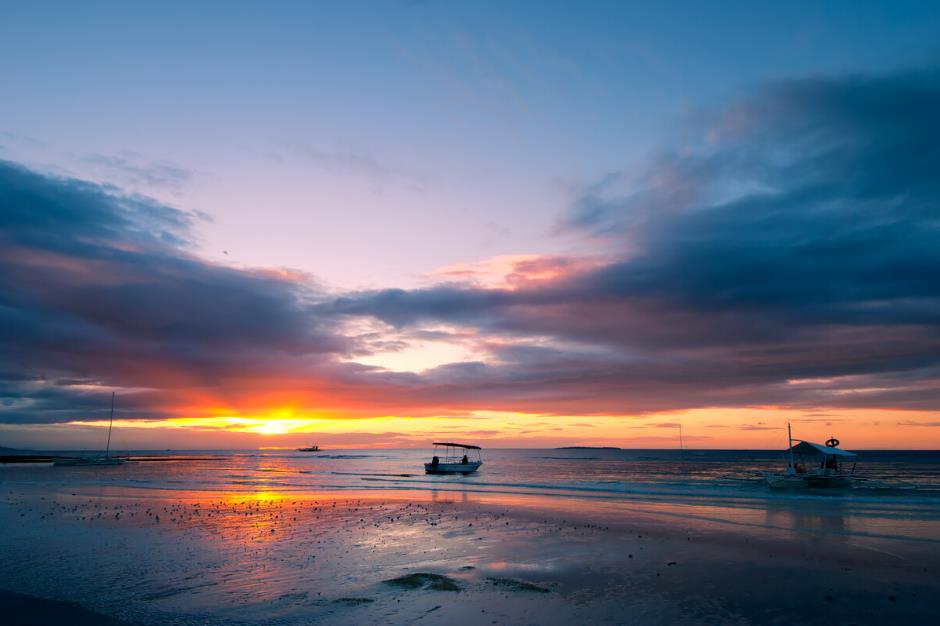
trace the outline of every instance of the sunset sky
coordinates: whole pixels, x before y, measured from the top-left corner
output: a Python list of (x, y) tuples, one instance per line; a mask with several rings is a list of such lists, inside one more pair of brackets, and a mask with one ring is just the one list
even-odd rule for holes
[(415, 447), (446, 437), (498, 448), (591, 445), (677, 448), (680, 423), (687, 448), (784, 448), (788, 420), (799, 437), (819, 441), (834, 433), (846, 448), (940, 448), (940, 8), (937, 2), (667, 3), (573, 2), (431, 2), (16, 3), (0, 14), (0, 446), (51, 449), (103, 447), (112, 391), (117, 395), (115, 442), (119, 448), (241, 448), (319, 443), (327, 447)]

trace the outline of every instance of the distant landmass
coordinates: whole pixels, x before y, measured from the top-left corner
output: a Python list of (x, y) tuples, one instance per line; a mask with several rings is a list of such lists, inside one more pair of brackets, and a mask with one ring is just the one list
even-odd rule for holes
[(559, 447), (555, 449), (562, 450), (622, 450), (618, 447), (608, 446), (567, 446), (565, 447)]
[(12, 448), (0, 446), (0, 464), (6, 464), (15, 463), (19, 464), (26, 463), (44, 463), (53, 461), (55, 457), (44, 455), (37, 455), (35, 451), (22, 449)]

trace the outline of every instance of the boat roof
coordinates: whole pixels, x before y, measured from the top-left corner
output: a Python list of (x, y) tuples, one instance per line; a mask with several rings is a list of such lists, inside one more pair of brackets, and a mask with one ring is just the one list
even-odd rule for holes
[(855, 453), (833, 447), (829, 447), (825, 445), (800, 440), (800, 442), (792, 446), (793, 452), (804, 454), (820, 454), (828, 456), (857, 457)]
[(480, 446), (465, 444), (449, 442), (434, 442), (433, 445), (438, 446), (458, 447), (459, 448), (481, 450)]

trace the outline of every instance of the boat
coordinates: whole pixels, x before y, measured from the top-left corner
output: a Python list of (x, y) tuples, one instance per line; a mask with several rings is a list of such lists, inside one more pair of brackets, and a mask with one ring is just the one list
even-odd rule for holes
[[(832, 437), (823, 444), (793, 439), (790, 426), (788, 423), (789, 457), (787, 469), (784, 473), (764, 472), (764, 478), (770, 487), (776, 489), (835, 488), (850, 488), (855, 480), (854, 476), (857, 454), (838, 448), (839, 440)], [(851, 461), (851, 467), (846, 467)]]
[(473, 445), (449, 442), (434, 442), (435, 449), (431, 462), (424, 464), (426, 474), (461, 474), (466, 475), (477, 471), (483, 463), (482, 456), (482, 450), (479, 446)]
[(298, 448), (297, 451), (306, 452), (319, 452), (320, 450), (319, 446), (317, 445), (313, 445), (306, 447), (302, 448)]
[(114, 391), (112, 397), (108, 436), (105, 450), (103, 455), (92, 457), (83, 456), (81, 457), (64, 457), (53, 459), (53, 465), (58, 466), (105, 466), (120, 465), (126, 463), (128, 459), (121, 457), (114, 457), (110, 455), (110, 443), (113, 425), (113, 421), (115, 397)]

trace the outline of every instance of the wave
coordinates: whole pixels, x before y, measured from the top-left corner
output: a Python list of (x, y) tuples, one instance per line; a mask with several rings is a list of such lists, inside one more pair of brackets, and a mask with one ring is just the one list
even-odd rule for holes
[[(404, 489), (427, 485), (440, 490), (477, 490), (500, 489), (513, 491), (520, 490), (535, 490), (543, 495), (600, 494), (615, 498), (634, 499), (686, 499), (700, 501), (704, 499), (719, 500), (724, 502), (739, 501), (782, 501), (786, 500), (840, 502), (864, 504), (909, 504), (913, 505), (940, 504), (940, 493), (934, 490), (877, 488), (877, 494), (864, 488), (846, 491), (801, 493), (772, 491), (761, 482), (750, 480), (722, 484), (682, 483), (636, 483), (608, 481), (589, 483), (492, 482), (457, 478), (400, 480), (396, 477), (361, 475), (361, 480), (368, 482), (388, 482)], [(890, 495), (894, 496), (887, 499), (883, 496)]]
[(334, 471), (329, 473), (333, 475), (358, 476), (368, 476), (391, 477), (412, 477), (417, 475), (405, 473), (399, 474), (375, 473), (365, 473), (343, 472), (338, 472)]

